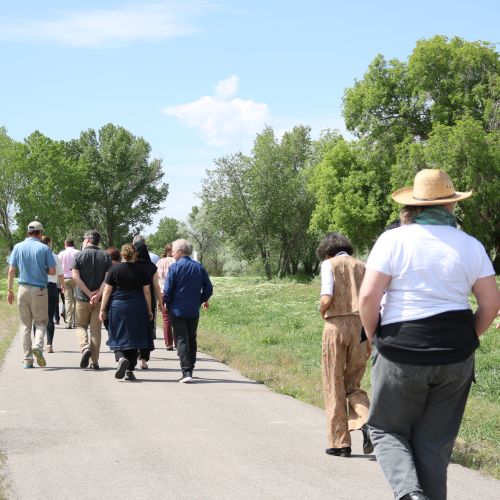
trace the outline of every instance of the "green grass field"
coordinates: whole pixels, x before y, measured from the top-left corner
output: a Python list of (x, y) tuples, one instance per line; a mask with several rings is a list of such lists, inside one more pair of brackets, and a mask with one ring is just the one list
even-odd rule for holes
[[(202, 313), (199, 338), (199, 348), (242, 372), (246, 376), (267, 385), (278, 392), (289, 395), (318, 407), (324, 407), (321, 382), (321, 340), (323, 323), (318, 313), (319, 293), (319, 280), (305, 284), (285, 280), (268, 282), (262, 278), (214, 278), (214, 297), (210, 300), (210, 311)], [(461, 430), (454, 451), (453, 460), (491, 475), (500, 479), (500, 351), (497, 331), (492, 327), (481, 339), (481, 345), (476, 356), (476, 372), (477, 384), (473, 385)], [(364, 387), (369, 391), (369, 368), (363, 380)]]

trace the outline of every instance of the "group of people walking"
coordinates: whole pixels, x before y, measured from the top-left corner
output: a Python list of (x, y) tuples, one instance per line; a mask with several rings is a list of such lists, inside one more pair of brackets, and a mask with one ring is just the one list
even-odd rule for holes
[[(376, 241), (365, 264), (354, 256), (353, 245), (340, 233), (329, 233), (316, 250), (321, 262), (321, 294), (319, 311), (324, 321), (322, 344), (322, 374), (328, 429), (328, 455), (348, 458), (351, 454), (351, 431), (361, 430), (365, 455), (374, 451), (396, 499), (415, 500), (441, 500), (446, 498), (446, 473), (474, 374), (474, 352), (481, 336), (492, 323), (500, 307), (500, 296), (491, 262), (481, 242), (458, 229), (454, 211), (456, 203), (471, 197), (472, 192), (456, 192), (448, 175), (439, 169), (424, 169), (416, 175), (413, 186), (394, 191), (392, 198), (402, 206), (399, 223), (393, 224)], [(28, 238), (15, 246), (9, 259), (8, 302), (13, 303), (13, 279), (19, 267), (19, 304), (25, 367), (33, 367), (33, 355), (41, 367), (46, 364), (43, 352), (45, 333), (51, 348), (54, 330), (50, 318), (57, 291), (57, 279), (66, 292), (66, 320), (70, 329), (75, 321), (81, 352), (80, 367), (98, 369), (102, 322), (108, 331), (108, 344), (117, 359), (116, 379), (135, 380), (134, 370), (139, 361), (145, 369), (154, 346), (156, 309), (162, 313), (165, 344), (168, 351), (177, 348), (182, 372), (180, 382), (191, 382), (196, 360), (196, 335), (200, 307), (207, 309), (213, 286), (204, 267), (190, 257), (193, 247), (184, 239), (167, 245), (161, 258), (155, 265), (141, 236), (120, 249), (99, 250), (100, 234), (92, 230), (85, 233), (81, 252), (68, 240), (59, 265), (41, 224), (35, 221), (28, 226)], [(372, 359), (372, 404), (360, 383), (371, 353)], [(468, 299), (471, 291), (479, 306), (473, 314)], [(70, 296), (75, 298), (76, 308), (72, 308)]]
[[(392, 194), (393, 200), (402, 205), (399, 223), (391, 225), (376, 241), (365, 264), (354, 258), (352, 245), (342, 234), (330, 233), (318, 247), (317, 254), (322, 261), (320, 313), (324, 321), (322, 356), (323, 383), (328, 426), (329, 447), (326, 453), (346, 458), (351, 455), (350, 431), (363, 430), (363, 451), (369, 454), (373, 450), (396, 499), (415, 500), (445, 500), (447, 469), (474, 375), (474, 351), (479, 345), (479, 338), (492, 323), (500, 308), (500, 296), (492, 264), (482, 244), (473, 237), (458, 229), (454, 213), (455, 205), (471, 196), (473, 192), (456, 192), (448, 175), (439, 169), (423, 169), (416, 175), (413, 186), (400, 189)], [(372, 348), (372, 405), (360, 383)], [(477, 301), (477, 310), (473, 314), (468, 298), (471, 291)]]
[[(208, 310), (208, 302), (213, 290), (208, 274), (201, 264), (191, 259), (192, 245), (185, 240), (176, 240), (165, 249), (172, 255), (163, 256), (168, 265), (160, 262), (163, 292), (160, 288), (157, 266), (153, 263), (144, 238), (140, 235), (136, 236), (131, 244), (124, 244), (121, 249), (109, 248), (105, 251), (99, 248), (101, 237), (97, 231), (87, 231), (84, 235), (81, 251), (75, 250), (73, 240), (66, 240), (65, 249), (57, 256), (51, 251), (51, 238), (43, 234), (43, 225), (36, 220), (29, 224), (26, 239), (15, 246), (9, 258), (8, 285), (8, 302), (14, 304), (13, 280), (19, 268), (19, 285), (18, 302), (21, 324), (25, 368), (33, 368), (33, 357), (39, 366), (46, 366), (44, 343), (47, 335), (47, 352), (53, 353), (54, 317), (58, 296), (56, 279), (61, 289), (66, 292), (65, 317), (68, 329), (75, 327), (81, 353), (80, 367), (98, 370), (101, 344), (101, 324), (108, 330), (108, 346), (114, 352), (117, 363), (115, 378), (136, 381), (134, 371), (139, 361), (141, 369), (147, 369), (150, 353), (154, 349), (156, 309), (162, 313), (166, 348), (173, 351), (174, 339), (178, 350), (182, 374), (180, 382), (191, 383), (196, 360), (196, 336), (200, 306)], [(34, 334), (33, 341), (31, 335), (32, 327)]]

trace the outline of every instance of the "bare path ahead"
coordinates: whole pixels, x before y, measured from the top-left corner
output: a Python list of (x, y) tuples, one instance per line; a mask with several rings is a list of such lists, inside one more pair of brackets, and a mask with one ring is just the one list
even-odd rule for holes
[[(349, 459), (328, 456), (323, 452), (326, 445), (325, 419), (322, 411), (288, 397), (276, 394), (199, 352), (195, 383), (188, 385), (178, 384), (179, 368), (176, 353), (166, 352), (159, 340), (147, 371), (138, 370), (137, 383), (114, 380), (114, 358), (103, 345), (100, 371), (81, 370), (79, 366), (79, 356), (75, 330), (56, 329), (55, 353), (46, 355), (48, 367), (24, 370), (20, 361), (22, 357), (19, 337), (15, 338), (0, 373), (0, 450), (7, 458), (6, 470), (12, 499), (295, 499), (391, 499), (391, 494), (373, 458), (361, 455), (361, 433), (354, 433), (353, 457)], [(500, 483), (457, 465), (451, 465), (449, 473), (449, 500), (489, 499), (500, 498)]]

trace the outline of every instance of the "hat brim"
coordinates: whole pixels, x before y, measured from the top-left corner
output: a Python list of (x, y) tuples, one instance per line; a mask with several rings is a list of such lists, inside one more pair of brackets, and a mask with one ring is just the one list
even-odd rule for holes
[(470, 197), (473, 193), (472, 191), (464, 192), (457, 192), (453, 195), (448, 197), (431, 200), (424, 200), (413, 198), (413, 187), (405, 187), (394, 192), (391, 196), (393, 200), (402, 205), (423, 206), (441, 205), (449, 203), (462, 201)]

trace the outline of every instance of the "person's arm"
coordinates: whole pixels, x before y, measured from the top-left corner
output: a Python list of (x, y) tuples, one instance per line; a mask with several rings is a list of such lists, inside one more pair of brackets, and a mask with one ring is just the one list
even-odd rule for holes
[[(212, 296), (213, 292), (213, 286), (209, 278), (207, 271), (203, 268), (202, 269), (202, 288), (200, 300), (201, 304), (208, 303), (209, 298)], [(204, 305), (204, 309), (208, 309), (208, 305), (205, 307)]]
[(99, 318), (101, 322), (104, 322), (107, 316), (107, 305), (110, 297), (114, 287), (108, 284), (104, 284), (104, 288), (100, 308)]
[(153, 277), (153, 286), (158, 305), (158, 308), (161, 312), (162, 308), (162, 297), (161, 290), (159, 284), (158, 277), (158, 273), (155, 273)]
[(365, 273), (359, 296), (359, 310), (362, 323), (368, 338), (371, 341), (375, 333), (379, 319), (380, 305), (382, 297), (391, 280), (390, 276), (381, 272), (368, 268)]
[(472, 288), (472, 292), (476, 298), (478, 307), (474, 315), (475, 323), (475, 329), (478, 336), (481, 336), (490, 326), (493, 322), (500, 308), (500, 292), (496, 283), (495, 276), (489, 276), (478, 279)]
[(147, 306), (149, 320), (151, 321), (153, 319), (153, 315), (151, 305), (151, 299), (150, 286), (149, 284), (143, 286), (143, 291)]
[(54, 266), (48, 268), (47, 273), (49, 275), (56, 275), (56, 267)]
[(14, 266), (9, 266), (8, 270), (7, 279), (7, 286), (8, 290), (7, 295), (7, 299), (9, 304), (12, 305), (14, 300), (13, 283), (13, 281), (15, 277), (16, 271), (16, 267)]
[(86, 295), (91, 299), (92, 297), (92, 293), (85, 284), (81, 278), (79, 269), (72, 269), (72, 276), (75, 283), (78, 288)]
[(326, 311), (327, 311), (331, 304), (333, 296), (325, 294), (326, 295), (321, 295), (319, 309), (320, 316), (324, 319)]

